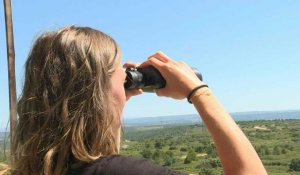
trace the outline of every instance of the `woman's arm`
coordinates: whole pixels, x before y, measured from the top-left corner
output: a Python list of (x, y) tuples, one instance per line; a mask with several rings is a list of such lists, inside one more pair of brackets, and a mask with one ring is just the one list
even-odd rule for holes
[[(191, 100), (200, 115), (213, 138), (225, 172), (225, 174), (236, 175), (262, 175), (267, 174), (265, 169), (260, 159), (251, 144), (247, 138), (228, 113), (227, 113), (208, 88), (201, 88), (192, 96)], [(189, 66), (182, 62), (175, 62), (162, 53), (158, 52), (150, 57), (148, 60), (141, 65), (142, 67), (150, 64), (157, 68), (166, 80), (167, 84), (165, 88), (156, 90), (157, 96), (165, 96), (177, 99), (183, 99), (196, 87), (204, 84), (194, 73)]]
[(207, 88), (203, 88), (197, 92), (199, 95), (192, 98), (192, 102), (200, 115), (205, 124), (212, 136), (214, 141), (224, 169), (225, 174), (231, 174), (242, 175), (246, 174), (253, 175), (263, 175), (267, 173), (262, 163), (255, 150), (247, 138), (231, 117), (223, 108), (222, 106), (209, 90)]

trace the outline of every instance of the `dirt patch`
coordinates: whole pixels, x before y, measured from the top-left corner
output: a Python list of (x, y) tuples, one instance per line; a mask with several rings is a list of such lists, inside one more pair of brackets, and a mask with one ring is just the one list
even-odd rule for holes
[(184, 160), (187, 156), (188, 155), (184, 155), (180, 157), (180, 159)]
[(264, 126), (256, 126), (253, 128), (259, 130), (264, 131), (270, 131), (270, 129)]
[(200, 153), (195, 156), (200, 157), (204, 157), (208, 155), (205, 153)]

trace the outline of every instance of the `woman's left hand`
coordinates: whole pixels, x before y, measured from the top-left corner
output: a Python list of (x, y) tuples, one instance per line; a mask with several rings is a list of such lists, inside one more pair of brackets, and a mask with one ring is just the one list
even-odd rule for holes
[[(127, 101), (133, 96), (139, 95), (143, 93), (142, 89), (138, 89), (126, 90), (125, 88), (126, 99)], [(141, 64), (140, 63), (126, 62), (123, 66), (124, 68), (137, 67)]]

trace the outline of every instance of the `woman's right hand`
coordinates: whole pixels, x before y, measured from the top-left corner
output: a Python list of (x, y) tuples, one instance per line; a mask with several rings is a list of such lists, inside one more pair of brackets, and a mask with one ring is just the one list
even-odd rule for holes
[[(202, 97), (194, 98), (193, 105), (194, 105), (213, 138), (215, 144), (223, 166), (225, 174), (253, 174), (266, 175), (267, 173), (258, 155), (248, 139), (231, 117), (213, 95), (208, 95)], [(188, 65), (182, 62), (177, 62), (172, 60), (161, 52), (158, 52), (148, 58), (140, 67), (151, 65), (158, 69), (166, 81), (166, 87), (156, 90), (157, 95), (171, 97), (177, 99), (183, 99), (196, 87), (203, 84)]]
[(160, 89), (156, 89), (155, 91), (158, 96), (163, 96), (170, 97), (176, 99), (182, 99), (186, 98), (189, 93), (197, 86), (204, 84), (196, 75), (194, 72), (186, 63), (182, 62), (178, 62), (171, 59), (163, 53), (161, 52), (157, 52), (149, 57), (148, 60), (141, 64), (140, 67), (146, 67), (147, 65), (151, 65), (155, 67), (162, 75), (166, 81), (166, 85), (164, 88)]

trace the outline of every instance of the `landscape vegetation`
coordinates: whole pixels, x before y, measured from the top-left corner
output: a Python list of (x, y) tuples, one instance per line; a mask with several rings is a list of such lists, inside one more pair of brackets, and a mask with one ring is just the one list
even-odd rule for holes
[[(168, 167), (175, 170), (192, 174), (213, 175), (224, 174), (213, 142), (206, 128), (202, 123), (197, 124), (172, 124), (141, 126), (128, 126), (123, 128), (123, 135), (121, 147), (121, 154), (125, 155), (138, 157), (149, 160), (156, 164)], [(239, 121), (238, 124), (250, 140), (261, 158), (267, 170), (269, 175), (293, 175), (300, 174), (300, 119), (277, 119), (274, 120)], [(2, 131), (0, 145), (1, 153), (0, 157), (1, 161), (0, 168), (0, 174), (5, 168), (9, 154), (8, 143), (4, 144), (4, 134)], [(4, 147), (6, 147), (6, 154), (4, 154)]]
[[(167, 125), (145, 126), (137, 126), (125, 128), (121, 153), (126, 155), (135, 156), (147, 159), (157, 164), (169, 167), (172, 169), (191, 174), (195, 174), (212, 175), (223, 174), (221, 164), (216, 152), (215, 146), (206, 128), (201, 124), (194, 124), (192, 125)], [(247, 121), (238, 122), (238, 124), (250, 140), (261, 158), (265, 167), (270, 175), (279, 175), (300, 174), (300, 120), (293, 119), (291, 120), (269, 120)]]

